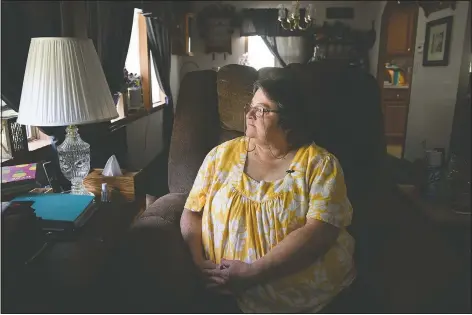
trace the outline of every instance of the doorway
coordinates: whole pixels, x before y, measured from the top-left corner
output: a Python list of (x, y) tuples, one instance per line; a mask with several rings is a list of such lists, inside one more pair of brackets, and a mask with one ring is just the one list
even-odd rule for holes
[(384, 120), (384, 128), (387, 144), (387, 152), (392, 155), (398, 158), (403, 158), (406, 135), (406, 130), (409, 107), (415, 48), (418, 13), (419, 7), (415, 2), (406, 2), (388, 1), (382, 15), (380, 39), (379, 44), (378, 69), (377, 78), (381, 93), (381, 103)]

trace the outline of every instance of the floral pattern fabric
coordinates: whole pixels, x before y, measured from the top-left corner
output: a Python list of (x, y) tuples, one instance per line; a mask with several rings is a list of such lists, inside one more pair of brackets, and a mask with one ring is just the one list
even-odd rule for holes
[(184, 208), (197, 212), (202, 212), (202, 242), (207, 258), (219, 264), (222, 258), (252, 263), (265, 255), (291, 232), (303, 226), (308, 218), (320, 220), (338, 227), (340, 231), (338, 238), (330, 250), (307, 268), (289, 276), (249, 289), (238, 297), (238, 304), (243, 312), (317, 312), (331, 301), (333, 297), (354, 280), (355, 272), (353, 260), (354, 240), (346, 230), (352, 219), (352, 208), (347, 196), (342, 170), (336, 158), (328, 152), (314, 144), (299, 148), (289, 168), (292, 172), (286, 174), (282, 179), (269, 182), (254, 180), (243, 172), (247, 156), (247, 138), (241, 137), (223, 143), (210, 151), (202, 164)]

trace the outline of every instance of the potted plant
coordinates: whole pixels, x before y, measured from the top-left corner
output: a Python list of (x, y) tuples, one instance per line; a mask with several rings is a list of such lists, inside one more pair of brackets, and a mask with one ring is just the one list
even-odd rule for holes
[(128, 72), (125, 67), (124, 72), (124, 78), (125, 96), (127, 103), (128, 109), (138, 109), (143, 107), (142, 90), (141, 81), (141, 77), (135, 73)]

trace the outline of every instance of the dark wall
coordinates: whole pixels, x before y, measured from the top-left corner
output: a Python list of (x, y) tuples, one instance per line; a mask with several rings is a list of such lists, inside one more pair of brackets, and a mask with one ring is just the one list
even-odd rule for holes
[[(468, 26), (464, 39), (465, 40), (462, 53), (461, 66), (459, 74), (459, 84), (457, 94), (457, 100), (455, 108), (450, 143), (450, 151), (459, 155), (464, 158), (469, 162), (468, 165), (470, 165), (471, 155), (471, 106), (471, 73), (469, 72), (470, 58), (472, 51), (471, 30)], [(469, 5), (468, 14), (467, 26), (471, 24), (471, 9)]]
[(471, 86), (470, 84), (471, 76), (469, 73), (469, 80), (468, 91), (465, 91), (465, 95), (461, 95), (456, 104), (453, 121), (453, 124), (451, 136), (451, 152), (452, 152), (461, 156), (468, 161), (470, 166), (471, 156), (471, 97), (470, 90)]

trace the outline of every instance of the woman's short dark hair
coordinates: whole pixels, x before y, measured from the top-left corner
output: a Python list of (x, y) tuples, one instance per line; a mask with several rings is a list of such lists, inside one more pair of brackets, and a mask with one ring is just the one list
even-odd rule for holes
[(283, 73), (285, 74), (261, 79), (255, 82), (254, 87), (254, 93), (260, 88), (268, 99), (276, 104), (278, 110), (280, 111), (279, 116), (279, 124), (282, 129), (287, 132), (287, 140), (291, 148), (298, 148), (311, 143), (313, 140), (309, 125), (309, 115), (306, 109), (306, 105), (305, 94), (300, 84), (296, 78), (288, 73)]

